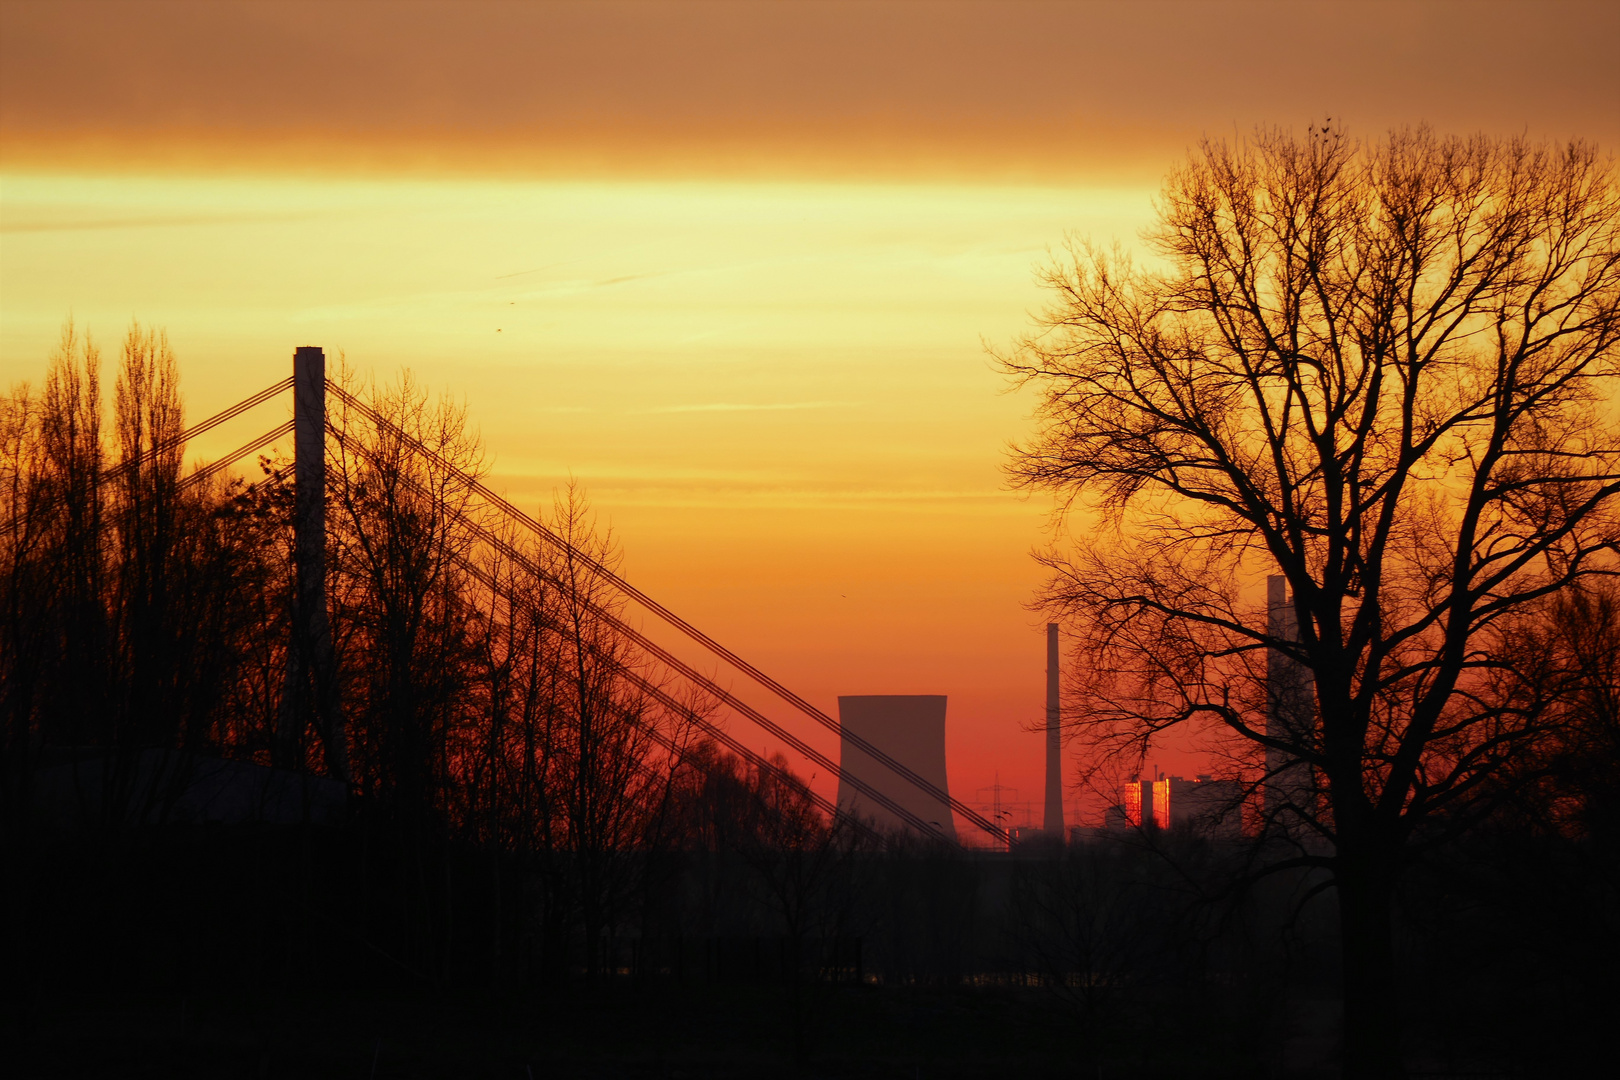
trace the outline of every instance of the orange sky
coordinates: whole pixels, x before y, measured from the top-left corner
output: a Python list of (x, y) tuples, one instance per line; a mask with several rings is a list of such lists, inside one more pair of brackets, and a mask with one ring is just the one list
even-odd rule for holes
[[(384, 376), (403, 365), (467, 400), (510, 495), (534, 503), (570, 474), (582, 480), (627, 549), (626, 573), (644, 589), (831, 712), (837, 693), (949, 693), (950, 784), (967, 801), (996, 777), (1038, 802), (1041, 740), (1020, 730), (1040, 714), (1042, 653), (1037, 617), (1027, 610), (1045, 505), (1002, 490), (1002, 447), (1023, 432), (1029, 401), (1006, 393), (982, 346), (1008, 342), (1042, 301), (1030, 273), (1067, 230), (1130, 243), (1149, 218), (1157, 179), (1198, 135), (1339, 116), (1366, 134), (1399, 122), (1620, 143), (1620, 6), (1601, 4), (1034, 4), (1014, 5), (36, 4), (0, 3), (0, 379), (37, 378), (65, 314), (114, 343), (132, 316), (170, 330), (196, 418), (285, 375), (293, 345), (319, 343)], [(280, 404), (194, 450), (218, 454), (279, 419)]]

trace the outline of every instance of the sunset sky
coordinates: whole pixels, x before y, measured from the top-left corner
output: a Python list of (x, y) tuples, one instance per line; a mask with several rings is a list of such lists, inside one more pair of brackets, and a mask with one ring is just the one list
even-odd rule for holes
[[(465, 400), (509, 497), (532, 506), (574, 476), (623, 545), (627, 578), (830, 713), (839, 693), (947, 693), (950, 786), (966, 802), (985, 802), (995, 777), (1039, 805), (1043, 652), (1040, 617), (1028, 609), (1049, 501), (1008, 491), (1001, 472), (1007, 443), (1026, 433), (1031, 399), (1008, 391), (985, 349), (1010, 343), (1044, 301), (1031, 275), (1068, 233), (1135, 245), (1163, 173), (1199, 138), (1336, 118), (1362, 136), (1425, 120), (1443, 131), (1585, 138), (1620, 149), (1620, 6), (1612, 3), (1044, 3), (1010, 4), (26, 3), (0, 2), (0, 379), (38, 381), (65, 317), (87, 327), (111, 352), (132, 318), (166, 329), (180, 360), (189, 416), (199, 419), (289, 373), (293, 347), (311, 343), (384, 380), (408, 366), (428, 385)], [(283, 419), (291, 403), (274, 402), (191, 448), (198, 459), (221, 453)], [(1168, 747), (1160, 765), (1192, 772), (1194, 758)], [(736, 720), (731, 730), (765, 749), (769, 739)]]

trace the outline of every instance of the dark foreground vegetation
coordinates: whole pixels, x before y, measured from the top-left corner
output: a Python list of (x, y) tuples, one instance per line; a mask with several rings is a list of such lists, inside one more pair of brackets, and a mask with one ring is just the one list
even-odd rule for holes
[[(1340, 1034), (1332, 898), (1295, 908), (1307, 880), (1273, 880), (1240, 896), (1226, 892), (1238, 853), (1183, 834), (1096, 841), (1064, 852), (966, 853), (936, 849), (845, 850), (800, 900), (801, 931), (795, 935), (775, 892), (788, 853), (684, 845), (627, 869), (647, 882), (589, 965), (576, 932), (565, 956), (547, 956), (534, 905), (496, 885), (524, 880), (514, 865), (497, 875), (489, 851), (451, 843), (422, 848), (435, 942), (419, 941), (412, 909), (422, 898), (398, 887), (398, 845), (370, 833), (363, 816), (337, 826), (183, 826), (11, 848), (5, 1036), (15, 1076), (257, 1076), (702, 1076), (1333, 1076)], [(1617, 942), (1614, 851), (1510, 828), (1468, 853), (1467, 865), (1414, 874), (1400, 904), (1402, 999), (1414, 1075), (1549, 1076), (1592, 1062), (1605, 1037)]]

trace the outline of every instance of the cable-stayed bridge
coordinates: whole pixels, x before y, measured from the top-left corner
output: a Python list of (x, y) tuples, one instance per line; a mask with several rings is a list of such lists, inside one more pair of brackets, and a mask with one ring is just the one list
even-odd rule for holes
[[(674, 677), (723, 707), (727, 714), (750, 725), (890, 813), (920, 835), (947, 838), (939, 823), (925, 820), (891, 796), (897, 784), (907, 785), (949, 808), (998, 843), (1006, 843), (1006, 829), (856, 733), (842, 730), (840, 724), (808, 701), (696, 627), (473, 476), (404, 431), (366, 401), (325, 376), (324, 352), (305, 346), (295, 353), (295, 375), (274, 383), (195, 424), (167, 444), (152, 449), (153, 455), (174, 449), (283, 394), (294, 393), (293, 419), (270, 429), (187, 475), (184, 484), (197, 483), (293, 434), (297, 546), (311, 557), (299, 560), (299, 596), (324, 597), (324, 584), (307, 576), (323, 575), (324, 515), (327, 434), (340, 434), (326, 415), (328, 397), (335, 400), (462, 485), (502, 522), (531, 534), (543, 544), (567, 554), (621, 598), (698, 651), (705, 661), (731, 672), (775, 703), (770, 713), (747, 700), (620, 617), (593, 602), (592, 614), (655, 660)], [(826, 731), (859, 750), (889, 775), (854, 776), (807, 739), (806, 725)], [(479, 539), (526, 572), (552, 585), (547, 569), (487, 525), (464, 514), (459, 518)], [(768, 774), (780, 769), (715, 717), (693, 716), (698, 728), (725, 748)], [(679, 712), (688, 712), (665, 687), (635, 670), (622, 669), (627, 680), (661, 704)], [(828, 798), (812, 790), (811, 799), (830, 818), (839, 812)], [(491, 584), (480, 568), (469, 563), (463, 569)], [(655, 730), (652, 735), (671, 753), (678, 749)], [(317, 617), (324, 624), (324, 602)]]

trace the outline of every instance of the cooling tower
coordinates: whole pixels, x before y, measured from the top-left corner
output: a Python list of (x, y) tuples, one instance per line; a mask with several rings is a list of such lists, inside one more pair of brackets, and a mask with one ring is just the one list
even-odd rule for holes
[(848, 781), (852, 775), (925, 823), (932, 823), (946, 838), (956, 839), (951, 811), (945, 800), (916, 786), (851, 742), (852, 736), (863, 740), (934, 786), (941, 793), (946, 792), (945, 737), (946, 695), (866, 695), (838, 697), (841, 738), (841, 776), (838, 795), (839, 810), (873, 822), (879, 829), (914, 829), (905, 819), (855, 789)]

